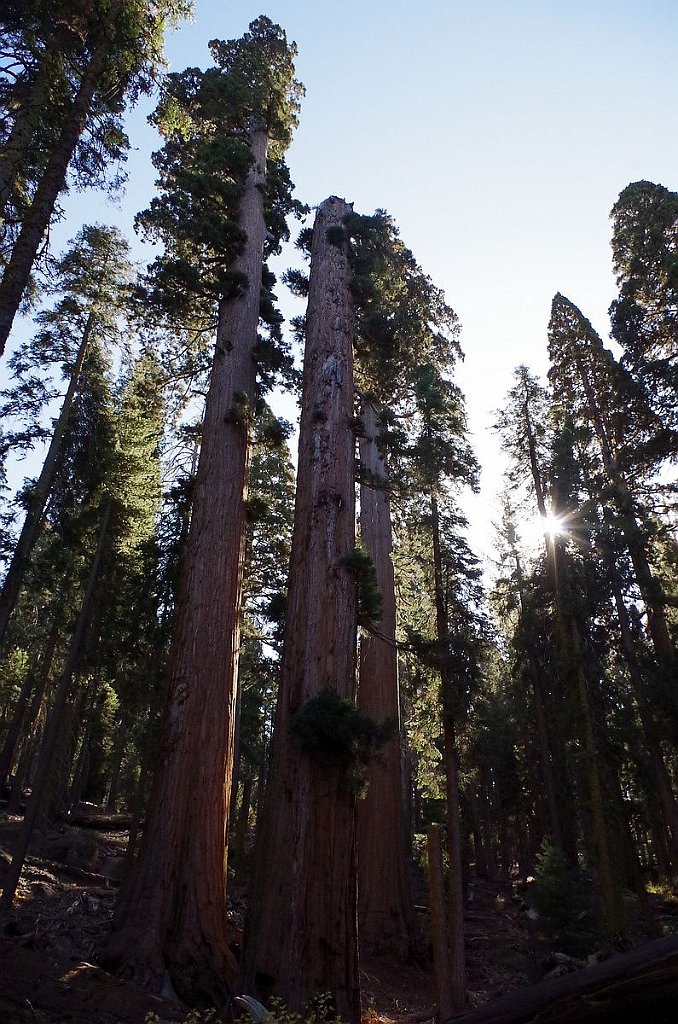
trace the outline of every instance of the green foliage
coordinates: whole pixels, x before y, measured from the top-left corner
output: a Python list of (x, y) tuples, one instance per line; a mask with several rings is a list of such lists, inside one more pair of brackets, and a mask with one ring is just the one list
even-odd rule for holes
[(352, 275), (351, 287), (356, 317), (356, 363), (357, 382), (362, 392), (385, 407), (411, 411), (412, 381), (418, 365), (431, 360), (448, 370), (460, 353), (457, 316), (446, 303), (443, 294), (422, 271), (411, 252), (403, 243), (393, 220), (384, 210), (379, 210), (371, 217), (352, 213), (346, 216), (342, 233), (350, 235), (349, 258)]
[(337, 1016), (334, 1001), (330, 993), (326, 992), (314, 996), (308, 1003), (305, 1009), (300, 1013), (295, 1013), (287, 1010), (282, 1001), (274, 998), (270, 1003), (270, 1011), (275, 1020), (281, 1024), (344, 1024), (341, 1018)]
[(610, 308), (613, 337), (624, 349), (625, 361), (647, 384), (649, 393), (655, 397), (655, 408), (676, 427), (675, 389), (678, 383), (678, 374), (675, 363), (676, 311), (678, 304), (678, 194), (652, 182), (640, 181), (625, 187), (612, 211), (613, 231), (612, 245), (614, 269), (617, 275), (619, 297)]
[(20, 648), (14, 648), (0, 661), (0, 707), (7, 709), (12, 706), (19, 692), (27, 672), (29, 659), (27, 651)]
[(590, 929), (591, 923), (584, 879), (579, 868), (569, 866), (562, 850), (545, 840), (537, 857), (533, 894), (534, 904), (540, 916), (540, 927), (548, 933), (548, 938), (559, 948), (566, 952), (582, 952), (582, 938)]
[[(88, 106), (86, 124), (66, 157), (70, 159), (68, 185), (80, 188), (121, 183), (120, 167), (129, 145), (122, 123), (126, 104), (151, 91), (164, 64), (163, 41), (165, 29), (190, 13), (189, 0), (93, 0), (85, 5), (75, 0), (65, 0), (56, 5), (42, 1), (6, 0), (0, 30), (0, 49), (10, 61), (11, 73), (3, 75), (0, 84), (0, 143), (11, 131), (13, 121), (19, 130), (4, 173), (8, 175), (1, 202), (0, 233), (0, 263), (8, 258), (25, 216), (30, 215), (31, 204), (51, 156), (63, 146), (63, 130), (71, 118), (79, 89), (91, 70), (96, 69), (96, 86)], [(30, 126), (29, 132), (21, 132), (22, 119)], [(110, 167), (115, 167), (111, 183)]]
[(307, 701), (292, 719), (291, 729), (301, 749), (315, 762), (327, 768), (336, 769), (342, 775), (347, 786), (359, 795), (364, 791), (366, 767), (376, 755), (379, 749), (393, 735), (393, 722), (378, 724), (363, 712), (351, 701), (338, 695), (334, 689), (327, 687), (316, 696)]
[(342, 245), (346, 239), (346, 233), (344, 229), (341, 225), (331, 225), (325, 229), (325, 237), (329, 244), (338, 247)]
[(357, 589), (357, 608), (358, 622), (362, 625), (368, 627), (377, 623), (381, 619), (382, 605), (382, 596), (377, 579), (376, 571), (373, 560), (365, 548), (358, 545), (350, 555), (343, 559), (343, 564), (355, 577)]
[[(137, 220), (146, 237), (164, 245), (164, 253), (151, 266), (148, 281), (149, 299), (160, 312), (188, 326), (213, 329), (218, 303), (236, 295), (244, 283), (231, 269), (246, 240), (237, 223), (238, 205), (251, 164), (250, 132), (261, 129), (267, 132), (269, 141), (264, 208), (268, 231), (264, 258), (274, 255), (288, 235), (286, 216), (304, 209), (292, 199), (292, 184), (283, 157), (296, 122), (302, 88), (294, 77), (295, 46), (287, 42), (284, 31), (265, 17), (258, 18), (240, 40), (212, 41), (209, 45), (216, 65), (203, 72), (195, 67), (167, 77), (161, 100), (153, 119), (166, 141), (163, 149), (153, 157), (159, 173), (160, 192)], [(265, 270), (261, 315), (269, 330), (270, 341), (283, 351), (279, 317), (273, 299), (274, 276)], [(264, 375), (279, 371), (286, 362), (275, 365), (270, 353), (261, 352), (256, 356)]]

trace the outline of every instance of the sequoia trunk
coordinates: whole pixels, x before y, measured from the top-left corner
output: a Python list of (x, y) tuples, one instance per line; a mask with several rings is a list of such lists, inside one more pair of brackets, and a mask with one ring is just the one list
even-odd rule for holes
[(334, 196), (319, 206), (313, 234), (299, 446), (298, 479), (287, 612), (279, 694), (272, 746), (271, 765), (258, 834), (244, 953), (245, 991), (264, 999), (276, 994), (292, 1011), (299, 1011), (314, 994), (330, 991), (339, 1015), (351, 1023), (360, 1018), (356, 915), (355, 802), (353, 782), (337, 763), (328, 763), (304, 746), (291, 729), (296, 715), (323, 690), (350, 701), (355, 699), (356, 588), (350, 565), (355, 543), (352, 335), (353, 321), (349, 266), (342, 222), (351, 207)]
[(193, 512), (182, 570), (169, 670), (169, 693), (165, 711), (164, 738), (139, 859), (123, 894), (106, 957), (149, 988), (160, 989), (167, 968), (178, 993), (222, 1001), (236, 973), (226, 934), (225, 874), (238, 661), (246, 503), (252, 414), (256, 403), (256, 379), (253, 352), (257, 342), (265, 226), (264, 211), (267, 135), (256, 129), (251, 138), (253, 161), (239, 209), (239, 224), (246, 236), (245, 246), (233, 269), (247, 277), (248, 285), (239, 296), (221, 303), (216, 345), (204, 417), (202, 445), (194, 487)]
[(395, 640), (396, 616), (390, 505), (387, 465), (375, 407), (369, 401), (363, 405), (362, 419), (364, 435), (359, 442), (362, 477), (360, 492), (360, 517), (362, 540), (373, 562), (382, 599), (381, 617), (374, 632), (367, 632), (361, 637), (358, 699), (361, 710), (379, 723), (392, 722), (394, 733), (367, 768), (367, 795), (357, 804), (359, 928), (361, 952), (369, 951), (394, 954), (403, 960), (408, 958), (414, 946), (414, 915), (407, 874), (407, 849), (403, 808), (400, 740), (400, 714), (397, 649)]

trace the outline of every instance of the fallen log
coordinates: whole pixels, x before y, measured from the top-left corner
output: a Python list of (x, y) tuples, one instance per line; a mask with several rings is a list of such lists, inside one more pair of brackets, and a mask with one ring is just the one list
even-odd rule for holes
[(598, 964), (550, 981), (519, 990), (494, 1000), (466, 1014), (452, 1018), (448, 1024), (510, 1024), (613, 1024), (636, 1024), (641, 1021), (653, 1024), (676, 1024), (678, 1002), (678, 935), (651, 942)]

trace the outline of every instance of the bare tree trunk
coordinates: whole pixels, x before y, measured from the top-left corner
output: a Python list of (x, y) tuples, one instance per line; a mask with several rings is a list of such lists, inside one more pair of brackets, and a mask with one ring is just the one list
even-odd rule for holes
[(106, 956), (136, 982), (158, 992), (167, 968), (178, 993), (196, 993), (221, 1003), (235, 976), (235, 962), (227, 944), (225, 895), (226, 847), (231, 786), (234, 718), (237, 684), (246, 504), (252, 417), (256, 402), (256, 370), (253, 352), (257, 342), (265, 226), (263, 193), (266, 180), (267, 135), (255, 129), (250, 139), (254, 160), (240, 204), (239, 223), (248, 240), (233, 269), (246, 277), (248, 285), (241, 295), (221, 303), (217, 341), (205, 411), (202, 446), (194, 488), (193, 510), (181, 577), (169, 671), (169, 687), (160, 764), (157, 769), (139, 858), (123, 892)]
[(127, 722), (123, 720), (119, 722), (113, 750), (111, 756), (111, 765), (110, 778), (105, 803), (106, 812), (114, 813), (117, 805), (121, 771), (128, 741)]
[(94, 52), (82, 77), (68, 117), (46, 166), (30, 207), (24, 218), (23, 225), (0, 283), (0, 355), (3, 352), (28, 282), (37, 253), (53, 214), (56, 201), (65, 184), (68, 166), (91, 111), (93, 98), (99, 82), (99, 77), (110, 46), (105, 39)]
[(242, 777), (242, 786), (241, 803), (234, 831), (232, 855), (232, 860), (235, 864), (236, 874), (239, 880), (244, 876), (247, 857), (247, 837), (252, 800), (253, 780), (249, 773)]
[(409, 959), (415, 945), (415, 921), (408, 877), (402, 793), (398, 659), (395, 639), (396, 617), (394, 574), (391, 558), (392, 540), (387, 468), (379, 427), (377, 410), (371, 403), (364, 403), (362, 414), (364, 435), (360, 440), (360, 456), (363, 475), (360, 491), (360, 518), (362, 539), (375, 567), (377, 580), (382, 596), (382, 614), (374, 633), (364, 633), (360, 645), (358, 702), (362, 711), (378, 723), (391, 722), (395, 725), (393, 737), (380, 749), (379, 757), (367, 767), (367, 794), (357, 805), (358, 889), (358, 915), (361, 952), (389, 953), (403, 960)]
[(94, 593), (107, 540), (111, 513), (109, 504), (106, 509), (99, 533), (97, 545), (68, 653), (54, 697), (43, 738), (32, 792), (21, 829), (5, 879), (0, 905), (0, 913), (8, 913), (11, 907), (32, 835), (43, 801), (52, 765), (54, 751), (75, 670), (80, 657), (91, 610)]
[(428, 878), (429, 882), (429, 907), (431, 924), (433, 955), (437, 1002), (437, 1017), (439, 1024), (447, 1021), (454, 1014), (453, 1000), (450, 986), (448, 936), (445, 912), (445, 893), (442, 852), (439, 827), (433, 823), (427, 827)]
[(313, 234), (300, 431), (298, 480), (280, 688), (274, 730), (270, 772), (258, 831), (251, 899), (244, 946), (244, 989), (264, 1000), (275, 994), (292, 1010), (300, 1011), (310, 997), (326, 990), (332, 994), (339, 1015), (353, 1024), (360, 1018), (356, 915), (355, 794), (351, 780), (337, 763), (326, 763), (306, 749), (292, 731), (293, 722), (309, 700), (328, 690), (349, 701), (355, 701), (356, 586), (348, 564), (355, 547), (355, 520), (352, 345), (353, 315), (346, 243), (336, 238), (351, 207), (333, 196), (319, 206)]

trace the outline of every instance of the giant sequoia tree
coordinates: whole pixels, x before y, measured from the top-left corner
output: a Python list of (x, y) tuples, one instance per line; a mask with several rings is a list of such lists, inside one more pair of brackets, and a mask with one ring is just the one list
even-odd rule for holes
[[(163, 743), (139, 860), (121, 899), (108, 955), (131, 975), (159, 989), (167, 967), (178, 990), (213, 998), (223, 995), (234, 978), (235, 965), (226, 939), (224, 830), (228, 827), (240, 623), (247, 486), (252, 418), (256, 406), (258, 337), (263, 259), (285, 228), (279, 212), (287, 194), (267, 178), (269, 138), (278, 161), (290, 139), (299, 93), (292, 61), (295, 51), (280, 28), (261, 17), (242, 39), (211, 46), (219, 66), (203, 74), (192, 70), (172, 79), (164, 111), (168, 143), (159, 160), (163, 190), (147, 217), (167, 243), (167, 255), (154, 268), (158, 295), (171, 286), (199, 289), (204, 268), (197, 260), (210, 247), (215, 256), (200, 302), (216, 304), (217, 328), (193, 498), (191, 523), (182, 567), (171, 654)], [(207, 238), (200, 230), (212, 203), (214, 215)], [(216, 188), (204, 210), (206, 180)], [(267, 219), (276, 233), (267, 239)], [(229, 164), (215, 158), (229, 154)]]
[[(407, 872), (400, 739), (400, 701), (396, 636), (396, 605), (392, 550), (392, 493), (405, 488), (401, 449), (406, 435), (402, 425), (412, 419), (415, 406), (415, 382), (422, 361), (434, 358), (449, 368), (458, 350), (456, 316), (401, 240), (391, 217), (379, 210), (372, 217), (349, 217), (352, 239), (349, 253), (353, 274), (351, 287), (356, 311), (356, 379), (361, 394), (360, 479), (360, 517), (362, 542), (374, 565), (376, 581), (381, 594), (381, 614), (361, 632), (358, 701), (362, 711), (380, 724), (390, 723), (392, 732), (375, 760), (367, 766), (367, 794), (358, 804), (359, 925), (361, 949), (407, 958), (417, 943)], [(389, 448), (397, 462), (394, 471), (389, 471)]]
[(257, 837), (256, 857), (244, 951), (244, 974), (246, 991), (280, 996), (291, 1009), (300, 1010), (314, 993), (331, 991), (339, 1013), (352, 1023), (360, 1017), (356, 913), (355, 812), (355, 744), (359, 737), (354, 733), (356, 590), (352, 567), (355, 557), (354, 437), (353, 428), (353, 319), (348, 256), (343, 220), (351, 208), (334, 196), (319, 206), (313, 234), (300, 431), (298, 478), (284, 646), (269, 779)]

